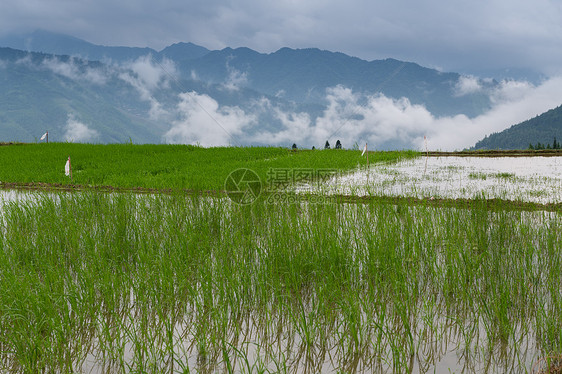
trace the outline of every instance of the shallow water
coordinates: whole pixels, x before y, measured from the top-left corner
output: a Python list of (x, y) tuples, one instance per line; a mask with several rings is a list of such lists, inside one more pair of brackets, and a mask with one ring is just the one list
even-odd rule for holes
[[(117, 343), (104, 350), (100, 342), (103, 329), (94, 322), (93, 326), (96, 333), (89, 351), (82, 351), (86, 356), (80, 371), (96, 373), (109, 372), (123, 372), (119, 368), (111, 369), (106, 358), (114, 354), (124, 367), (149, 367), (153, 361), (160, 371), (175, 371), (167, 363), (172, 351), (178, 360), (199, 372), (225, 372), (224, 354), (218, 341), (218, 349), (212, 349), (211, 339), (224, 339), (226, 354), (231, 360), (238, 359), (234, 372), (244, 370), (246, 358), (252, 368), (274, 372), (278, 371), (272, 357), (289, 365), (287, 372), (393, 372), (393, 347), (398, 348), (398, 359), (403, 359), (411, 347), (404, 339), (403, 319), (397, 318), (378, 319), (382, 312), (372, 313), (369, 304), (367, 309), (358, 309), (360, 332), (365, 349), (357, 360), (351, 362), (348, 348), (352, 347), (350, 331), (345, 327), (354, 320), (342, 312), (335, 317), (336, 322), (313, 328), (314, 343), (308, 351), (302, 344), (301, 322), (317, 318), (314, 308), (290, 309), (284, 314), (254, 311), (237, 320), (231, 319), (227, 309), (214, 309), (219, 317), (224, 313), (224, 327), (219, 319), (213, 320), (203, 339), (210, 345), (207, 361), (201, 362), (197, 345), (198, 327), (207, 319), (195, 317), (200, 313), (198, 306), (203, 303), (198, 297), (181, 305), (184, 314), (166, 324), (152, 313), (137, 308), (132, 287), (130, 297), (131, 303), (122, 314), (112, 314), (117, 320), (113, 326), (120, 333)], [(532, 329), (533, 320), (525, 323), (532, 327), (523, 331), (517, 322), (507, 343), (499, 343), (492, 335), (488, 336), (480, 317), (480, 308), (456, 310), (454, 301), (449, 309), (435, 301), (426, 301), (421, 299), (408, 312), (407, 318), (410, 323), (414, 349), (417, 355), (411, 360), (412, 372), (526, 372), (538, 358), (535, 334)], [(343, 205), (342, 223), (328, 226), (339, 230), (338, 237), (361, 239), (365, 232), (377, 229), (376, 223), (382, 219), (395, 219), (401, 232), (411, 229), (419, 217), (416, 212), (427, 208), (412, 208), (411, 214), (398, 213), (398, 207), (381, 211), (392, 215), (375, 214), (371, 217), (369, 210), (357, 215), (357, 205), (350, 204), (347, 217), (348, 205)], [(154, 236), (160, 242), (159, 230), (146, 230), (154, 226), (147, 224), (137, 226), (137, 221), (142, 221), (146, 211), (158, 211), (163, 201), (143, 197), (127, 206), (131, 210), (120, 210), (136, 216), (129, 228), (138, 228), (149, 239)], [(431, 239), (425, 244), (427, 251), (423, 257), (428, 269), (440, 270), (445, 277), (447, 264), (437, 257), (433, 262), (429, 257), (434, 251), (445, 253), (446, 246), (442, 248)], [(538, 225), (552, 224), (546, 217), (557, 213), (526, 212), (516, 214), (509, 222), (526, 223), (536, 220)], [(226, 216), (221, 210), (201, 218), (197, 215), (190, 217), (205, 225), (214, 217), (223, 230), (229, 227), (232, 211), (226, 210)], [(15, 192), (6, 194), (4, 201), (32, 198), (41, 202), (41, 192)], [(122, 231), (114, 231), (103, 225), (96, 230), (106, 229), (106, 234), (91, 236), (93, 242), (110, 236), (121, 237)], [(172, 329), (172, 348), (168, 349), (163, 338), (167, 327)], [(302, 208), (299, 214), (303, 215), (301, 223), (315, 218), (312, 211)], [(267, 253), (266, 242), (255, 238), (249, 243)], [(155, 216), (155, 222), (160, 222), (179, 206), (171, 206), (175, 209), (164, 209), (165, 214)], [(488, 218), (484, 222), (495, 227), (507, 221)], [(94, 227), (106, 221), (120, 223), (101, 214)], [(209, 200), (201, 209), (212, 210), (218, 200)], [(269, 258), (265, 256), (255, 258), (257, 270)], [(85, 230), (92, 232), (91, 222), (82, 217)], [(136, 242), (129, 237), (129, 241), (117, 241), (120, 247), (124, 243), (134, 247)], [(147, 260), (158, 256), (158, 251), (147, 251)], [(385, 332), (375, 346), (374, 339), (380, 330)], [(75, 205), (81, 209), (91, 205), (91, 201), (85, 199), (86, 204)], [(359, 218), (369, 225), (355, 225)], [(279, 210), (298, 220), (297, 216), (290, 215), (291, 211)], [(61, 253), (70, 251), (73, 246), (66, 246)], [(419, 284), (411, 279), (407, 282), (412, 286)], [(240, 216), (235, 216), (233, 224), (239, 223)], [(100, 314), (96, 321), (100, 323), (105, 315)], [(354, 235), (345, 235), (345, 230), (352, 231)], [(147, 289), (140, 287), (137, 296)], [(512, 341), (513, 337), (522, 338), (517, 342)], [(458, 169), (444, 166), (452, 172)], [(418, 295), (409, 289), (408, 295)], [(440, 237), (440, 232), (435, 232), (435, 238)], [(433, 212), (442, 209), (428, 208)], [(441, 216), (441, 223), (448, 222)], [(145, 305), (152, 305), (145, 299)], [(420, 285), (428, 285), (420, 280)], [(398, 316), (389, 312), (388, 316)], [(107, 209), (102, 212), (114, 212)]]
[[(421, 157), (392, 164), (376, 164), (371, 166), (368, 172), (363, 170), (334, 178), (322, 187), (323, 192), (338, 194), (366, 196), (401, 196), (423, 198), (459, 198), (468, 199), (476, 197), (495, 198), (542, 203), (562, 203), (562, 157)], [(306, 192), (316, 192), (318, 188), (306, 185), (298, 190)]]
[(30, 197), (34, 198), (34, 196), (37, 196), (37, 192), (33, 192), (16, 190), (0, 190), (0, 206), (2, 206), (5, 202), (22, 200), (23, 199), (29, 199)]
[[(391, 373), (397, 371), (392, 365), (393, 352), (388, 345), (390, 341), (384, 337), (381, 343), (387, 349), (365, 352), (353, 359), (343, 357), (345, 350), (338, 341), (346, 333), (333, 331), (327, 340), (316, 339), (311, 347), (304, 344), (298, 332), (290, 325), (277, 324), (267, 327), (257, 323), (263, 316), (249, 315), (240, 320), (229, 322), (226, 329), (225, 344), (222, 348), (214, 349), (210, 347), (205, 360), (201, 357), (195, 333), (196, 327), (192, 326), (190, 321), (183, 320), (173, 326), (173, 354), (169, 351), (161, 351), (155, 345), (154, 356), (144, 356), (145, 363), (150, 362), (162, 372), (179, 372), (182, 364), (201, 373), (227, 372), (226, 356), (234, 372), (279, 372), (280, 367), (287, 364), (286, 373), (344, 372), (363, 373)], [(520, 340), (501, 343), (490, 341), (483, 324), (476, 326), (470, 341), (466, 341), (466, 332), (452, 326), (448, 316), (436, 316), (431, 328), (420, 320), (415, 333), (414, 345), (417, 350), (411, 358), (404, 357), (410, 363), (401, 367), (413, 373), (443, 373), (456, 372), (479, 373), (509, 373), (526, 372), (535, 366), (540, 358), (531, 332), (527, 331), (518, 331), (523, 336)], [(136, 366), (139, 359), (133, 342), (137, 337), (125, 333), (120, 342), (122, 355), (113, 361), (107, 359), (111, 354), (100, 349), (99, 342), (93, 344), (93, 349), (79, 366), (82, 373), (121, 373), (120, 367)], [(121, 322), (128, 326), (127, 331), (139, 332), (138, 327), (129, 319)], [(254, 369), (245, 371), (249, 366)], [(171, 356), (176, 360), (172, 364)]]

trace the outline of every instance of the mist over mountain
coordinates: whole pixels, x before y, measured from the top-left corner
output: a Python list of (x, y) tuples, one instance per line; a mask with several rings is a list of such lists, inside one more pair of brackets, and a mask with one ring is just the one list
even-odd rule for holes
[[(126, 63), (109, 64), (72, 57), (22, 51), (9, 48), (0, 48), (0, 140), (5, 141), (33, 141), (48, 130), (50, 141), (113, 142), (161, 143), (174, 140), (166, 138), (166, 133), (183, 119), (192, 114), (188, 109), (181, 107), (182, 95), (192, 99), (191, 104), (206, 115), (203, 125), (218, 119), (227, 124), (232, 121), (229, 115), (248, 110), (257, 105), (262, 107), (263, 129), (272, 129), (268, 121), (271, 116), (263, 110), (263, 104), (272, 105), (281, 110), (303, 110), (321, 113), (321, 106), (289, 104), (246, 88), (228, 89), (223, 86), (190, 79), (184, 80), (177, 72), (173, 63), (169, 60), (158, 61), (148, 55)], [(216, 123), (214, 131), (219, 130), (216, 139), (224, 138), (220, 130), (221, 123)], [(197, 120), (193, 127), (199, 128), (202, 123)], [(206, 101), (207, 107), (202, 106), (199, 100)], [(235, 138), (236, 144), (247, 144)], [(76, 131), (77, 126), (82, 130), (82, 134)], [(220, 101), (222, 110), (217, 110)]]
[(428, 135), (435, 146), (454, 147), (471, 140), (462, 134), (465, 128), (479, 129), (472, 136), (482, 136), (487, 133), (481, 123), (509, 100), (521, 98), (521, 91), (532, 92), (541, 87), (510, 81), (498, 81), (445, 72), (394, 59), (367, 61), (340, 53), (320, 50), (283, 48), (267, 55), (247, 48), (229, 48), (213, 51), (191, 43), (177, 43), (158, 51), (148, 48), (100, 46), (74, 37), (42, 31), (25, 35), (7, 36), (0, 39), (0, 53), (0, 141), (33, 141), (48, 129), (52, 140), (103, 142), (180, 143), (211, 145), (289, 145), (296, 142), (299, 147), (322, 146), (327, 139), (333, 144), (339, 138), (347, 149), (357, 143), (368, 141), (377, 149), (418, 148), (424, 135)]
[[(131, 90), (119, 82), (107, 80), (103, 73), (105, 67), (102, 63), (73, 60), (67, 57), (56, 58), (51, 55), (32, 53), (6, 48), (0, 48), (0, 138), (4, 141), (31, 141), (49, 130), (52, 135), (51, 140), (115, 142), (122, 141), (133, 135), (141, 141), (147, 142), (154, 139), (162, 129), (156, 124), (148, 121), (134, 110), (127, 111), (122, 108), (127, 105), (126, 100), (119, 100), (120, 93), (130, 94)], [(68, 123), (77, 123), (78, 119), (89, 124), (83, 130), (89, 137), (78, 136), (66, 137)], [(114, 89), (108, 91), (101, 88), (110, 83)]]
[(358, 93), (365, 94), (381, 93), (388, 97), (396, 98), (407, 97), (412, 104), (424, 105), (431, 112), (437, 115), (451, 115), (463, 113), (471, 117), (479, 114), (490, 105), (488, 97), (481, 92), (464, 95), (455, 95), (454, 90), (461, 75), (454, 73), (445, 73), (422, 67), (416, 64), (392, 59), (367, 61), (341, 54), (312, 48), (296, 50), (285, 48), (270, 54), (261, 54), (247, 48), (227, 49), (213, 51), (198, 59), (185, 60), (177, 65), (184, 76), (193, 71), (203, 80), (217, 83), (227, 81), (237, 74), (242, 80), (241, 85), (269, 95), (281, 97), (295, 102), (316, 103), (325, 103), (326, 89), (342, 85)]

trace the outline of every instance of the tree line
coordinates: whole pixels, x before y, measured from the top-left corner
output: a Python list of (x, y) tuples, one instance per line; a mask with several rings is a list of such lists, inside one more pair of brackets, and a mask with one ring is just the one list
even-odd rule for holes
[[(340, 141), (341, 140), (337, 140), (335, 147), (335, 149), (342, 149), (342, 145)], [(331, 149), (331, 147), (329, 141), (327, 140), (325, 144), (324, 149)], [(292, 150), (297, 150), (298, 148), (296, 144), (297, 143), (293, 143), (292, 147)], [(313, 150), (317, 149), (313, 146), (312, 149)]]
[(546, 145), (539, 142), (538, 142), (534, 145), (530, 142), (528, 149), (532, 150), (551, 149), (562, 149), (561, 143), (557, 142), (556, 137), (554, 137), (552, 145), (550, 143), (546, 144)]

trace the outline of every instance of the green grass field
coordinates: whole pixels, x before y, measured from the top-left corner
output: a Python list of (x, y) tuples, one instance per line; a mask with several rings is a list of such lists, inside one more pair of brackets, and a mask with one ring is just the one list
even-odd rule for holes
[[(226, 177), (234, 170), (240, 168), (251, 168), (265, 182), (269, 168), (302, 168), (350, 170), (366, 164), (366, 157), (361, 157), (361, 152), (356, 150), (302, 150), (294, 152), (285, 148), (263, 147), (234, 147), (204, 148), (185, 145), (149, 145), (115, 144), (104, 145), (64, 143), (6, 145), (0, 147), (0, 182), (17, 183), (43, 183), (90, 186), (110, 186), (118, 188), (132, 188), (139, 187), (153, 189), (223, 190)], [(403, 157), (414, 157), (416, 152), (371, 152), (370, 162), (397, 160)], [(64, 173), (64, 165), (70, 155), (73, 174), (72, 182)]]

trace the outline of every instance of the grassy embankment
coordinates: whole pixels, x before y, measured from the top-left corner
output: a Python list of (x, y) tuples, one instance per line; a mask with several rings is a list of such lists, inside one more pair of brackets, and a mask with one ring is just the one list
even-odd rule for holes
[[(225, 181), (230, 172), (238, 168), (248, 168), (254, 170), (264, 183), (267, 179), (267, 173), (270, 168), (302, 168), (350, 170), (366, 164), (366, 157), (360, 157), (361, 151), (339, 150), (302, 150), (294, 152), (283, 148), (263, 147), (233, 147), (205, 148), (182, 145), (142, 145), (120, 144), (101, 145), (62, 143), (42, 143), (4, 146), (0, 148), (0, 183), (31, 184), (45, 183), (50, 184), (90, 186), (109, 186), (117, 188), (132, 188), (186, 190), (223, 190)], [(373, 152), (370, 156), (370, 162), (396, 160), (402, 157), (415, 157), (416, 152)], [(64, 166), (70, 155), (73, 172), (73, 181), (64, 175)]]

